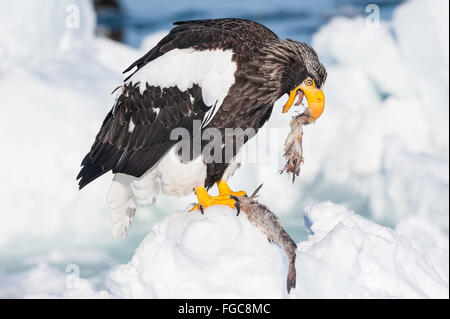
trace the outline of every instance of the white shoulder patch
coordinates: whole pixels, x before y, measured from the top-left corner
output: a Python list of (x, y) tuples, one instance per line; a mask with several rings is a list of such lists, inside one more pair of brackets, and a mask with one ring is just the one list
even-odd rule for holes
[(202, 96), (204, 104), (211, 107), (214, 106), (214, 115), (227, 95), (230, 88), (234, 83), (235, 79), (234, 75), (237, 69), (236, 63), (232, 61), (233, 54), (232, 50), (212, 50), (198, 51), (191, 48), (187, 49), (174, 49), (166, 53), (162, 56), (147, 64), (137, 71), (128, 81), (139, 84), (141, 94), (145, 89), (146, 83), (151, 86), (158, 86), (162, 88), (167, 88), (176, 86), (179, 90), (183, 91), (192, 88), (195, 83), (202, 88)]

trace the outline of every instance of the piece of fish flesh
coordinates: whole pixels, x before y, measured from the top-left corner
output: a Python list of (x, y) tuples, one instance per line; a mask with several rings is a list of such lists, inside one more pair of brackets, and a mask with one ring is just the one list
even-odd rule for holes
[[(290, 290), (296, 286), (296, 272), (295, 263), (297, 246), (281, 225), (279, 218), (266, 207), (254, 200), (254, 194), (250, 197), (239, 197), (241, 211), (245, 212), (250, 222), (257, 226), (260, 231), (266, 235), (270, 243), (277, 242), (283, 247), (287, 255), (289, 263), (287, 279), (287, 290), (290, 294)], [(255, 193), (259, 190), (260, 186)]]
[(288, 135), (285, 141), (284, 152), (284, 158), (288, 161), (284, 167), (280, 172), (280, 174), (286, 171), (288, 175), (292, 173), (292, 182), (294, 183), (296, 176), (299, 176), (300, 172), (300, 168), (304, 161), (303, 154), (302, 142), (303, 134), (303, 126), (311, 123), (309, 111), (293, 117), (290, 123), (291, 130)]

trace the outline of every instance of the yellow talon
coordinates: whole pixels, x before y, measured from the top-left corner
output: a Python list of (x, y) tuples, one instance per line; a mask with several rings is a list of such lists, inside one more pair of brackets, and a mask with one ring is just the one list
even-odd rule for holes
[(201, 210), (202, 214), (207, 207), (214, 205), (223, 205), (228, 206), (232, 208), (236, 208), (239, 215), (240, 209), (240, 205), (238, 197), (242, 196), (246, 196), (246, 192), (242, 191), (238, 192), (233, 192), (229, 187), (225, 181), (218, 181), (217, 185), (219, 189), (219, 196), (210, 196), (204, 186), (195, 188), (195, 192), (197, 196), (198, 200), (198, 204), (191, 209), (190, 210), (191, 212), (197, 209)]
[(244, 191), (233, 192), (228, 185), (226, 181), (222, 180), (221, 180), (217, 182), (217, 184), (219, 191), (219, 195), (232, 195), (236, 197), (248, 196), (246, 195), (248, 194)]

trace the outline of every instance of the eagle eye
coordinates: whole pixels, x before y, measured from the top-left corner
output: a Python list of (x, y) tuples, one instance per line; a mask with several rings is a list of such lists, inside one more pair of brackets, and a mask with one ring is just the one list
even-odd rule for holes
[(304, 82), (306, 86), (312, 86), (314, 83), (312, 79), (311, 78), (307, 78)]

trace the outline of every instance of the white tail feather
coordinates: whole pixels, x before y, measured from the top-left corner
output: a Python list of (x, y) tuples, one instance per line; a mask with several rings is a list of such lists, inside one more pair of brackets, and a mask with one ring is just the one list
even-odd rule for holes
[(134, 179), (131, 184), (131, 190), (135, 200), (138, 204), (143, 206), (147, 205), (152, 204), (156, 201), (157, 195), (159, 194), (161, 182), (161, 177), (157, 170), (151, 170), (146, 173), (139, 179)]
[(183, 196), (191, 193), (193, 188), (204, 185), (207, 167), (201, 156), (186, 164), (180, 162), (178, 158), (173, 154), (176, 147), (173, 147), (171, 151), (153, 168), (148, 171), (142, 176), (138, 178), (128, 175), (119, 173), (115, 175), (111, 186), (107, 196), (107, 200), (111, 213), (113, 238), (121, 238), (125, 237), (133, 219), (137, 205), (144, 206), (151, 204), (155, 202), (158, 194), (162, 192), (169, 195), (179, 196)]
[(125, 237), (131, 224), (136, 208), (136, 204), (131, 189), (130, 184), (132, 181), (132, 177), (124, 174), (116, 174), (114, 178), (107, 196), (107, 201), (109, 205), (112, 221), (112, 234), (114, 239)]

